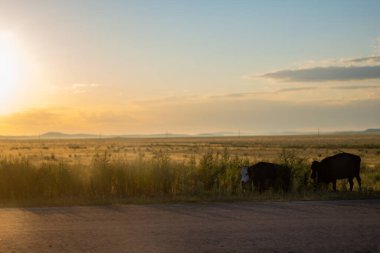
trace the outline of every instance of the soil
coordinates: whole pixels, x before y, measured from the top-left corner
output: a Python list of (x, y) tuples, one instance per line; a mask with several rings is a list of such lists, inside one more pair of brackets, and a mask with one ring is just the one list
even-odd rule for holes
[(84, 207), (10, 208), (0, 209), (0, 252), (380, 252), (380, 200), (344, 201), (267, 202), (186, 204), (136, 205), (127, 205)]

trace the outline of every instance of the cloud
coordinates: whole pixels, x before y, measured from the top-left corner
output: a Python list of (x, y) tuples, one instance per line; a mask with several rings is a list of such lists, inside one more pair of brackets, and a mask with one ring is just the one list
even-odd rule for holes
[(366, 63), (370, 64), (375, 63), (380, 63), (380, 56), (372, 56), (370, 57), (366, 57), (350, 59), (345, 61), (345, 62), (352, 63)]
[(287, 82), (317, 82), (340, 81), (348, 81), (361, 80), (376, 79), (380, 79), (380, 66), (362, 66), (340, 67), (319, 67), (307, 69), (287, 70), (283, 70), (275, 72), (267, 73), (261, 76), (262, 78), (271, 79), (278, 81)]
[(352, 85), (350, 86), (334, 86), (329, 88), (333, 89), (348, 90), (354, 90), (371, 89), (380, 89), (380, 86), (372, 85)]
[(313, 90), (317, 89), (317, 87), (288, 87), (290, 88), (286, 88), (280, 89), (276, 91), (275, 92), (275, 93), (292, 92), (302, 91)]
[(288, 87), (286, 88), (269, 90), (265, 91), (258, 91), (254, 92), (250, 91), (237, 93), (229, 93), (205, 97), (205, 99), (223, 99), (238, 100), (256, 98), (256, 99), (261, 98), (266, 98), (271, 97), (272, 99), (270, 100), (273, 100), (275, 95), (277, 94), (286, 93), (293, 93), (312, 90), (318, 89), (318, 87)]
[(334, 82), (367, 80), (380, 79), (380, 56), (370, 56), (366, 57), (352, 58), (346, 59), (328, 60), (317, 62), (307, 62), (295, 69), (287, 69), (276, 71), (274, 71), (258, 75), (246, 75), (245, 78), (252, 79), (267, 79), (279, 82)]
[(55, 94), (81, 94), (86, 93), (90, 90), (89, 89), (100, 87), (101, 85), (97, 83), (76, 83), (69, 86), (60, 86), (54, 85), (49, 88), (50, 93)]
[(265, 89), (254, 91), (245, 91), (210, 95), (176, 96), (157, 99), (134, 101), (132, 102), (143, 107), (150, 106), (173, 105), (199, 103), (207, 104), (213, 101), (233, 101), (237, 103), (246, 100), (280, 101), (301, 103), (309, 101), (310, 103), (312, 101), (320, 103), (346, 103), (359, 100), (368, 99), (380, 99), (380, 85), (376, 84), (357, 84), (355, 83), (348, 86), (344, 84), (336, 85), (317, 86), (303, 85), (293, 86), (289, 85), (281, 88), (277, 85), (266, 87)]

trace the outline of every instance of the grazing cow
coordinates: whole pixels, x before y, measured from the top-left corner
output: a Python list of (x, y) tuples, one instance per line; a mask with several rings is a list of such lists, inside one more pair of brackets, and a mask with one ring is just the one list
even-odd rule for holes
[(244, 189), (248, 186), (251, 191), (252, 189), (252, 184), (260, 193), (270, 187), (276, 190), (281, 189), (288, 192), (291, 178), (291, 169), (285, 166), (280, 165), (266, 162), (260, 162), (248, 167), (243, 167), (241, 170), (241, 181), (243, 189)]
[(355, 177), (358, 183), (360, 189), (361, 189), (360, 166), (361, 159), (359, 156), (347, 153), (342, 153), (327, 157), (320, 162), (314, 160), (311, 166), (312, 173), (311, 178), (317, 183), (327, 183), (325, 184), (333, 183), (333, 188), (336, 192), (336, 180), (341, 179), (348, 179), (350, 186), (351, 192), (353, 188), (353, 178)]

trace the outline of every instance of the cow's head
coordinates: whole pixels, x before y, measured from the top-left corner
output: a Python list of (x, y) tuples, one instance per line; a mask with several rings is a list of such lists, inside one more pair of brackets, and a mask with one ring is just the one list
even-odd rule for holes
[(245, 166), (243, 167), (242, 167), (240, 172), (241, 174), (241, 181), (243, 188), (248, 182), (249, 184), (250, 178), (248, 168), (249, 167)]
[(318, 171), (320, 163), (317, 161), (313, 161), (311, 167), (312, 172), (311, 175), (311, 179), (315, 180), (315, 182), (318, 178)]

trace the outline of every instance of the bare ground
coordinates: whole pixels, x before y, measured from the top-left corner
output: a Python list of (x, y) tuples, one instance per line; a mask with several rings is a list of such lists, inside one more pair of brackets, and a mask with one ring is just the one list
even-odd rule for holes
[(8, 208), (0, 209), (0, 252), (380, 252), (380, 200), (365, 200), (361, 201), (332, 201), (233, 203), (150, 205), (126, 205), (91, 207), (24, 208)]

